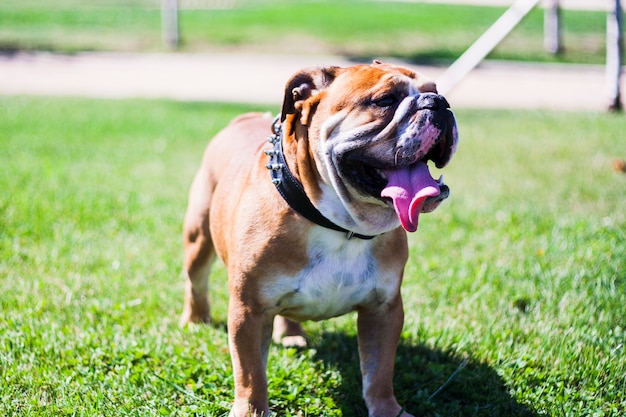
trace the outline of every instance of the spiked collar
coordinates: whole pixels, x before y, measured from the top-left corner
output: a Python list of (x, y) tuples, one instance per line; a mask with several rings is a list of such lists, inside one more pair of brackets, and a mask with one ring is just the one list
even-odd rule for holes
[(265, 154), (269, 156), (269, 163), (265, 166), (270, 172), (271, 179), (280, 194), (293, 210), (309, 220), (317, 224), (326, 228), (345, 233), (347, 239), (357, 238), (367, 240), (372, 239), (377, 236), (372, 236), (359, 234), (344, 228), (336, 224), (324, 216), (312, 203), (306, 194), (302, 185), (292, 174), (284, 158), (282, 147), (282, 127), (277, 116), (272, 123), (272, 134), (267, 140), (273, 145), (273, 149), (265, 150)]

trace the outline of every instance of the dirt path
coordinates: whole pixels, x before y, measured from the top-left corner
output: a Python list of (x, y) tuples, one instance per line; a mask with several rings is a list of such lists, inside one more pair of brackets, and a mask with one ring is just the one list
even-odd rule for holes
[[(344, 58), (333, 56), (296, 56), (236, 54), (144, 54), (86, 53), (69, 56), (42, 53), (0, 56), (0, 95), (36, 95), (79, 96), (109, 98), (169, 98), (179, 100), (242, 102), (279, 105), (284, 84), (292, 73), (303, 67), (326, 65), (353, 65)], [(495, 108), (534, 108), (587, 111), (604, 111), (607, 104), (604, 70), (603, 66), (536, 64), (487, 61), (470, 73), (447, 97), (454, 107)], [(407, 65), (435, 80), (443, 73), (444, 68)], [(626, 91), (624, 82), (621, 91)]]

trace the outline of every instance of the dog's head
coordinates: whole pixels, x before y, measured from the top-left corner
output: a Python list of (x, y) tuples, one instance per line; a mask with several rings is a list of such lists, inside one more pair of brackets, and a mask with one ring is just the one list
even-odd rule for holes
[(448, 187), (440, 180), (433, 179), (427, 166), (431, 161), (438, 169), (446, 165), (455, 151), (458, 139), (458, 134), (454, 117), (445, 98), (437, 94), (435, 83), (408, 69), (374, 61), (373, 65), (361, 65), (345, 68), (333, 67), (305, 70), (295, 74), (287, 84), (281, 117), (285, 124), (286, 140), (299, 142), (306, 141), (315, 171), (315, 180), (307, 179), (320, 185), (315, 197), (318, 206), (327, 206), (325, 211), (334, 216), (334, 220), (364, 233), (382, 233), (398, 226), (398, 221), (408, 231), (416, 231), (419, 213), (433, 211), (449, 193)]

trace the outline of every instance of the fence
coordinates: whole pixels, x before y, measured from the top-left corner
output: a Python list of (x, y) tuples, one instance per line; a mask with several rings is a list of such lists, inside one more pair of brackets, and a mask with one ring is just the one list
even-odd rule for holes
[[(451, 90), (474, 68), (519, 24), (527, 14), (539, 4), (541, 0), (516, 0), (514, 4), (474, 43), (449, 67), (438, 82), (438, 88), (444, 95)], [(606, 58), (606, 75), (607, 107), (609, 111), (621, 111), (623, 107), (621, 98), (620, 83), (622, 74), (623, 58), (623, 13), (620, 0), (610, 0), (613, 4), (607, 15)], [(544, 23), (544, 47), (551, 53), (559, 53), (562, 49), (561, 24), (559, 0), (545, 0)], [(179, 41), (178, 13), (179, 5), (178, 0), (161, 0), (162, 14), (162, 32), (163, 44), (168, 48), (174, 49), (178, 47)], [(182, 0), (188, 2), (197, 2), (226, 3), (231, 4), (233, 0)]]

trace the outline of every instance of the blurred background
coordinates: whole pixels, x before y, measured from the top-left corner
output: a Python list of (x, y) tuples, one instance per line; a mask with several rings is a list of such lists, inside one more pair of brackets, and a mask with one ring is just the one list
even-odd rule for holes
[[(92, 0), (88, 2), (73, 0), (48, 1), (24, 0), (4, 0), (0, 6), (0, 94), (36, 93), (102, 96), (140, 96), (275, 103), (281, 96), (275, 91), (294, 70), (308, 65), (365, 63), (374, 58), (401, 61), (438, 80), (451, 78), (443, 72), (505, 14), (509, 13), (510, 34), (506, 28), (482, 39), (497, 45), (493, 50), (488, 46), (480, 52), (489, 60), (470, 72), (473, 65), (461, 70), (455, 80), (444, 81), (446, 92), (457, 107), (540, 107), (585, 110), (600, 110), (615, 104), (616, 75), (607, 74), (607, 19), (616, 2), (612, 0), (571, 0), (519, 1), (530, 13), (512, 7), (514, 0), (335, 1), (227, 0)], [(212, 83), (224, 76), (247, 80), (239, 91), (233, 88), (223, 92), (224, 82)], [(586, 100), (579, 100), (578, 91), (582, 88), (589, 92)], [(53, 60), (60, 53), (75, 59)], [(42, 60), (42, 51), (56, 54)]]
[[(295, 54), (334, 54), (354, 58), (368, 58), (374, 56), (398, 57), (415, 62), (451, 62), (459, 56), (514, 2), (510, 0), (390, 1), (354, 1), (206, 0), (178, 0), (180, 42), (178, 50), (185, 52), (253, 52)], [(0, 6), (0, 50), (6, 52), (29, 51), (46, 51), (68, 53), (87, 51), (151, 52), (163, 51), (161, 10), (162, 2), (158, 0), (61, 0), (57, 1), (5, 0)], [(590, 64), (603, 64), (605, 60), (605, 23), (609, 2), (600, 0), (561, 0), (565, 47), (563, 53), (555, 55), (546, 52), (543, 43), (543, 8), (537, 7), (489, 57), (495, 59)]]

